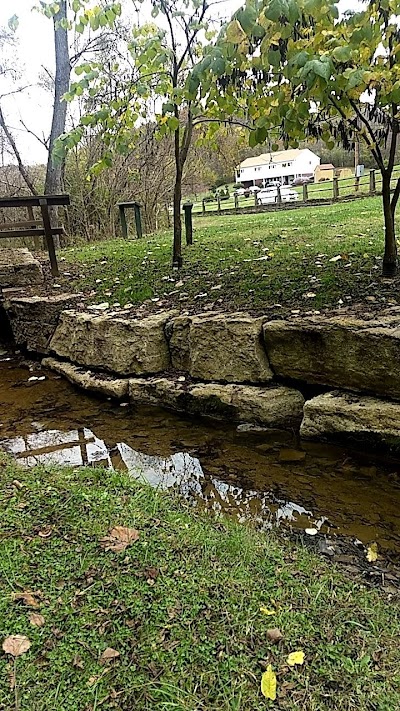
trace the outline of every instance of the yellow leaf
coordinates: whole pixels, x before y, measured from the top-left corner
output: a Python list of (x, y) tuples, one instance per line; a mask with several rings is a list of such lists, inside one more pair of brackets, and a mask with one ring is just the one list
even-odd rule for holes
[(266, 608), (265, 606), (261, 606), (259, 611), (268, 616), (275, 615), (276, 613), (276, 611), (271, 609)]
[(297, 651), (289, 654), (287, 658), (287, 662), (289, 666), (302, 665), (304, 662), (305, 656), (303, 651)]
[(227, 28), (226, 33), (226, 37), (228, 42), (239, 45), (240, 44), (247, 39), (247, 36), (238, 20), (235, 19), (231, 21)]
[(367, 552), (367, 561), (369, 562), (373, 562), (377, 561), (378, 557), (378, 548), (377, 543), (373, 543), (368, 547)]
[(276, 676), (272, 669), (271, 663), (263, 674), (261, 680), (261, 691), (264, 697), (273, 701), (275, 701), (276, 697)]

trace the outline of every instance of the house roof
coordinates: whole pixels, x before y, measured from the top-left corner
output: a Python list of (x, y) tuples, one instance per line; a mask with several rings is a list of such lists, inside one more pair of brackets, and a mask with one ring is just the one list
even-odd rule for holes
[(299, 156), (303, 151), (309, 149), (291, 149), (283, 151), (279, 151), (272, 153), (265, 153), (258, 156), (246, 159), (240, 164), (239, 168), (246, 168), (260, 166), (271, 162), (278, 163), (293, 160)]
[(334, 169), (334, 165), (330, 163), (331, 164), (321, 164), (320, 166), (316, 166), (321, 170), (330, 170)]

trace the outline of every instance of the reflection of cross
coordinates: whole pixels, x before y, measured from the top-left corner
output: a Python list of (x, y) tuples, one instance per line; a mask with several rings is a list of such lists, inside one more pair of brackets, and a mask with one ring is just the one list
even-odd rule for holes
[(36, 457), (40, 457), (41, 455), (72, 448), (79, 445), (83, 464), (88, 464), (87, 444), (96, 442), (94, 437), (85, 438), (84, 430), (79, 428), (78, 433), (79, 439), (75, 441), (72, 441), (45, 446), (30, 450), (28, 447), (28, 443), (24, 439), (26, 448), (23, 452), (16, 453), (16, 458)]
[(87, 441), (85, 438), (84, 429), (79, 427), (78, 431), (78, 435), (80, 446), (80, 450), (82, 459), (82, 463), (83, 465), (87, 465), (89, 461), (87, 449), (87, 444), (90, 442), (94, 442), (94, 438), (93, 437), (88, 439)]

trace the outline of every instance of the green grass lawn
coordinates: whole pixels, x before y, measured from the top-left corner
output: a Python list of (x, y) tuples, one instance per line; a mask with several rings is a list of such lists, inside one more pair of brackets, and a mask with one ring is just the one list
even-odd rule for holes
[(172, 231), (166, 231), (137, 240), (112, 240), (63, 251), (67, 262), (62, 263), (67, 275), (64, 279), (66, 286), (83, 289), (93, 301), (136, 305), (146, 301), (154, 308), (176, 306), (200, 310), (209, 306), (233, 309), (312, 310), (350, 306), (361, 302), (370, 309), (398, 303), (399, 281), (382, 280), (380, 275), (383, 246), (383, 230), (380, 198), (366, 198), (359, 201), (310, 208), (246, 215), (194, 217), (194, 246), (184, 248), (184, 265), (179, 273), (171, 269)]
[[(15, 669), (10, 655), (0, 652), (0, 708), (5, 711), (100, 711), (104, 710), (253, 711), (275, 708), (291, 711), (394, 711), (400, 707), (400, 678), (398, 656), (400, 621), (399, 603), (340, 572), (335, 566), (274, 533), (260, 533), (221, 518), (217, 519), (187, 509), (176, 497), (156, 492), (121, 473), (99, 469), (59, 469), (46, 466), (24, 471), (5, 458), (0, 459), (0, 629), (1, 643), (11, 635), (23, 635), (30, 640), (30, 649), (17, 658)], [(120, 553), (104, 549), (100, 542), (115, 525), (138, 529), (139, 539)], [(260, 689), (261, 674), (270, 663), (277, 676), (277, 700), (273, 702), (263, 698)], [(305, 664), (291, 667), (286, 663), (289, 653), (304, 651)], [(277, 645), (268, 640), (268, 628), (279, 628), (284, 638)], [(15, 595), (30, 592), (27, 605)], [(274, 613), (266, 616), (261, 607)]]

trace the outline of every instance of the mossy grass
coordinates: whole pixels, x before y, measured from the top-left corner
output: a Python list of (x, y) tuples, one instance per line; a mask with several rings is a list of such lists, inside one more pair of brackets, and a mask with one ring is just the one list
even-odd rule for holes
[[(22, 469), (5, 457), (0, 460), (0, 642), (10, 635), (27, 635), (32, 645), (16, 662), (16, 681), (21, 711), (100, 711), (104, 710), (255, 711), (274, 707), (288, 710), (393, 711), (400, 708), (400, 676), (398, 658), (400, 605), (383, 593), (363, 586), (362, 580), (344, 575), (335, 566), (275, 532), (260, 532), (228, 520), (207, 515), (188, 507), (175, 496), (158, 492), (119, 472), (93, 468), (78, 469), (45, 467)], [(100, 541), (115, 524), (139, 530), (139, 540), (120, 553), (103, 550)], [(0, 653), (0, 708), (8, 711), (15, 708), (14, 692), (10, 687), (11, 657)], [(275, 702), (267, 701), (260, 692), (261, 673), (269, 662), (278, 675), (278, 695)], [(13, 594), (25, 591), (36, 593), (39, 607), (33, 610), (13, 598)], [(286, 663), (288, 653), (304, 650), (305, 664), (291, 668)], [(285, 638), (275, 646), (268, 640), (267, 629), (278, 626)], [(107, 647), (120, 653), (115, 660), (101, 664), (101, 656)], [(29, 612), (42, 614), (45, 623), (40, 627), (30, 624)], [(260, 611), (261, 606), (275, 612), (269, 616)]]

